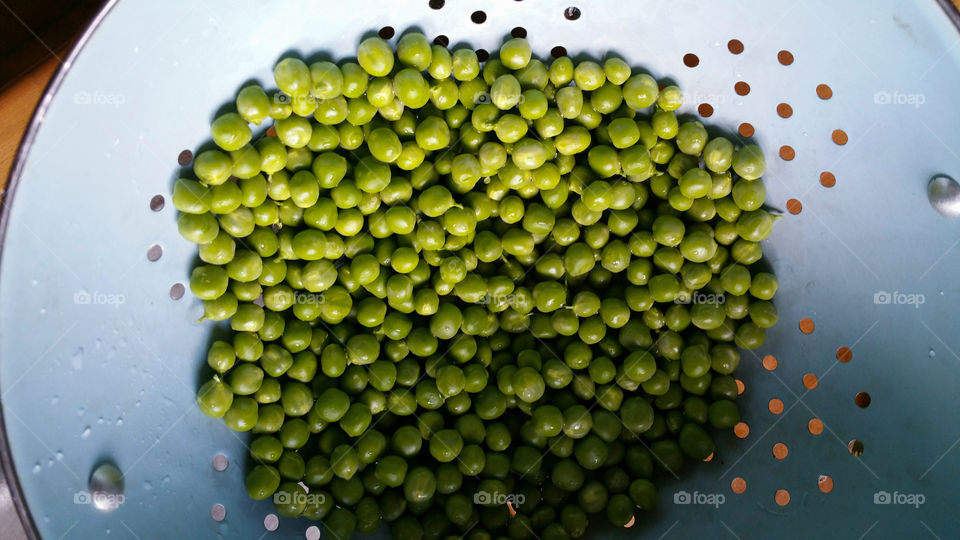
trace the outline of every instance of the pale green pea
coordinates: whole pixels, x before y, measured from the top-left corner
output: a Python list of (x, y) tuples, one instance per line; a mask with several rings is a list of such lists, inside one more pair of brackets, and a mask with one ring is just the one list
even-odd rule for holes
[(311, 85), (310, 71), (308, 67), (302, 60), (295, 58), (286, 58), (277, 63), (274, 69), (274, 79), (279, 89), (290, 96), (305, 95), (310, 91)]
[(574, 80), (576, 85), (583, 90), (588, 91), (592, 91), (598, 89), (604, 84), (606, 77), (603, 68), (595, 62), (589, 61), (583, 61), (578, 64), (574, 71)]
[(427, 72), (436, 80), (444, 80), (449, 78), (452, 73), (453, 65), (452, 56), (448, 49), (440, 45), (433, 45), (431, 62)]
[(384, 40), (378, 37), (372, 37), (365, 40), (359, 45), (357, 53), (358, 62), (362, 68), (374, 77), (385, 77), (392, 71), (395, 59), (393, 51), (390, 45)]
[(422, 107), (429, 101), (430, 95), (429, 85), (420, 73), (412, 68), (404, 68), (395, 75), (393, 80), (394, 86), (394, 92), (404, 105), (408, 107), (417, 109)]
[(275, 137), (264, 137), (256, 142), (255, 146), (259, 153), (261, 161), (260, 168), (264, 173), (271, 174), (276, 172), (285, 168), (287, 163), (287, 152), (281, 141)]
[(391, 79), (384, 77), (378, 77), (370, 80), (366, 94), (367, 100), (373, 105), (379, 108), (386, 106), (393, 102), (394, 98), (393, 83)]
[(236, 108), (241, 117), (248, 122), (253, 123), (258, 125), (268, 117), (270, 105), (269, 99), (263, 89), (258, 85), (252, 85), (242, 88), (238, 94), (236, 101)]
[(430, 99), (432, 104), (439, 110), (444, 111), (451, 109), (458, 104), (459, 94), (459, 88), (455, 82), (449, 79), (442, 79), (432, 86), (430, 90)]
[(647, 74), (639, 74), (631, 77), (625, 82), (622, 91), (624, 99), (628, 106), (636, 110), (644, 109), (656, 103), (660, 93), (657, 81), (651, 76)]
[(521, 89), (519, 81), (512, 75), (506, 74), (499, 77), (495, 80), (491, 87), (490, 93), (492, 103), (497, 106), (500, 110), (507, 110), (513, 108), (520, 102), (521, 94)]
[(676, 86), (672, 85), (664, 88), (660, 93), (657, 103), (661, 110), (666, 111), (673, 111), (679, 109), (683, 103), (683, 98), (682, 91)]
[(404, 35), (399, 41), (397, 47), (397, 58), (401, 64), (414, 67), (419, 71), (425, 70), (432, 65), (432, 47), (426, 36), (420, 33), (410, 33)]
[(499, 53), (500, 61), (509, 69), (517, 70), (526, 66), (530, 61), (532, 53), (530, 43), (525, 39), (519, 38), (515, 38), (506, 42), (501, 48)]
[(552, 84), (558, 88), (567, 84), (573, 79), (574, 71), (574, 65), (572, 60), (567, 55), (553, 60), (549, 69), (549, 77)]
[(577, 118), (581, 113), (583, 106), (583, 94), (580, 88), (575, 86), (567, 86), (558, 90), (556, 96), (556, 103), (561, 116), (568, 119)]
[(345, 98), (341, 95), (329, 100), (318, 103), (313, 115), (317, 122), (327, 125), (335, 125), (344, 121), (349, 113), (349, 106)]
[(617, 85), (621, 85), (628, 80), (631, 74), (631, 67), (622, 59), (613, 57), (608, 59), (604, 63), (604, 72), (607, 79), (610, 82)]
[[(368, 100), (361, 98), (352, 98), (348, 100), (348, 111), (346, 121), (355, 126), (360, 126), (368, 124), (374, 117), (378, 111), (376, 107), (370, 104)], [(322, 126), (326, 128), (331, 126)]]
[(362, 96), (368, 87), (369, 76), (360, 65), (352, 62), (348, 62), (343, 64), (340, 68), (343, 78), (342, 92), (345, 97), (350, 98), (357, 98)]
[(322, 100), (331, 99), (342, 94), (343, 86), (343, 75), (339, 67), (331, 62), (323, 61), (310, 64), (310, 74), (312, 82), (311, 93), (318, 99)]
[(452, 53), (452, 73), (455, 79), (459, 81), (468, 81), (476, 78), (480, 73), (479, 59), (474, 51), (470, 49), (458, 49)]
[(522, 117), (529, 120), (536, 120), (545, 116), (549, 107), (549, 103), (547, 97), (542, 91), (535, 89), (531, 89), (523, 92), (521, 101), (519, 103), (519, 110)]

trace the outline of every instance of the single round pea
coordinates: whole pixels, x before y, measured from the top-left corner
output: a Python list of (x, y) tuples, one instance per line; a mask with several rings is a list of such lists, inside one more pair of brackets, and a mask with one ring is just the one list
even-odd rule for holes
[(431, 66), (433, 56), (433, 50), (431, 44), (423, 34), (419, 33), (407, 33), (399, 41), (397, 47), (397, 58), (402, 64), (414, 67), (421, 72)]
[(750, 144), (742, 147), (734, 153), (732, 161), (732, 166), (737, 175), (746, 180), (755, 180), (759, 178), (764, 174), (766, 165), (763, 153), (757, 145)]
[(522, 90), (519, 82), (513, 75), (505, 74), (497, 78), (490, 87), (490, 98), (492, 103), (500, 110), (507, 110), (516, 106), (520, 101)]
[(502, 45), (499, 53), (499, 57), (504, 66), (513, 70), (518, 70), (524, 68), (530, 61), (532, 53), (530, 44), (525, 39), (519, 38), (515, 38), (508, 41)]
[(372, 37), (362, 41), (358, 48), (357, 55), (358, 62), (363, 69), (372, 76), (377, 77), (385, 77), (392, 71), (394, 64), (394, 54), (392, 49), (388, 43), (382, 39), (377, 37)]

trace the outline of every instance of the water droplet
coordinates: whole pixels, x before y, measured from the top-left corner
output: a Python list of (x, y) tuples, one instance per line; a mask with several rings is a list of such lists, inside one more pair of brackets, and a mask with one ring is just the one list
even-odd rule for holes
[(82, 416), (85, 412), (85, 407), (82, 406), (78, 408), (77, 414), (78, 416)]
[(164, 476), (161, 482), (164, 485), (166, 485), (170, 483), (171, 479), (169, 475), (165, 475), (167, 476)]
[(952, 219), (960, 217), (960, 185), (952, 178), (942, 174), (933, 177), (928, 184), (928, 199), (935, 210), (945, 217)]
[(51, 405), (57, 405), (59, 401), (59, 395), (54, 395), (51, 399)]
[(115, 422), (116, 427), (117, 426), (121, 426), (123, 423), (123, 419), (122, 417), (118, 417)]
[(117, 353), (117, 347), (115, 346), (111, 346), (109, 351), (107, 353), (106, 357), (107, 359), (111, 359), (115, 357)]
[(99, 425), (101, 425), (105, 423), (104, 419), (102, 416), (98, 418), (97, 423)]
[(77, 349), (77, 350), (74, 354), (71, 359), (71, 364), (74, 370), (79, 370), (82, 368), (84, 352), (82, 347)]
[(141, 403), (140, 399), (135, 402), (135, 407), (138, 408), (140, 407)]
[(47, 311), (46, 308), (40, 308), (39, 312), (41, 316), (42, 315), (45, 315)]
[(152, 483), (151, 482), (147, 480), (148, 481), (144, 481), (143, 486), (144, 490), (149, 491), (153, 489)]
[(42, 466), (40, 462), (36, 462), (32, 470), (34, 474), (39, 474), (42, 470)]
[(113, 463), (103, 463), (94, 469), (89, 480), (89, 490), (93, 506), (100, 511), (109, 512), (116, 509), (125, 499), (123, 494), (124, 490), (123, 474)]
[(58, 461), (62, 461), (64, 457), (64, 456), (63, 452), (58, 450), (55, 455), (55, 456)]
[(54, 466), (54, 461), (52, 458), (48, 458), (47, 465), (48, 468), (52, 468), (53, 464)]
[(81, 434), (81, 439), (85, 439), (89, 437), (92, 431), (92, 430), (91, 426), (87, 425), (84, 429)]
[(934, 358), (936, 354), (934, 350), (931, 347), (928, 352), (928, 357), (930, 358)]
[(945, 294), (943, 290), (940, 290), (939, 292), (940, 296), (945, 296)]

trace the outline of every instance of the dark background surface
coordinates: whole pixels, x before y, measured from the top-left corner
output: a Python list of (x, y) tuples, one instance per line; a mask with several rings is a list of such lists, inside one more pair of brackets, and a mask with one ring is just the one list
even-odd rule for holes
[(54, 56), (63, 58), (68, 49), (106, 1), (100, 0), (1, 0), (0, 5), (0, 34), (3, 38), (0, 48), (0, 90), (4, 89), (33, 68)]

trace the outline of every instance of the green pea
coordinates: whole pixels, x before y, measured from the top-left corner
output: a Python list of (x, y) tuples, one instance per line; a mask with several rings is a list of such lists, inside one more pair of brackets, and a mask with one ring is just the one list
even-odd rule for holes
[(238, 113), (226, 113), (215, 119), (211, 126), (211, 133), (214, 141), (222, 150), (233, 151), (238, 150), (248, 144), (252, 138), (252, 133), (246, 121)]
[(263, 500), (274, 494), (280, 486), (281, 478), (279, 473), (276, 468), (269, 465), (256, 465), (246, 477), (245, 482), (245, 487), (248, 495), (251, 499), (258, 500)]
[(397, 58), (402, 64), (414, 67), (419, 71), (425, 70), (431, 66), (433, 54), (431, 44), (423, 34), (419, 33), (410, 33), (404, 35), (399, 41), (397, 47)]
[(680, 126), (677, 134), (676, 141), (678, 147), (684, 154), (699, 156), (704, 150), (707, 144), (708, 136), (703, 124), (695, 121), (687, 122)]
[(431, 59), (430, 64), (427, 70), (433, 79), (439, 81), (445, 81), (451, 76), (453, 67), (452, 55), (446, 48), (440, 45), (433, 45), (431, 48)]
[(479, 60), (475, 52), (471, 49), (458, 49), (453, 52), (452, 58), (453, 66), (452, 71), (454, 78), (460, 81), (469, 81), (475, 79), (480, 72)]
[(532, 52), (529, 44), (526, 39), (519, 38), (515, 38), (508, 41), (502, 45), (499, 54), (500, 61), (508, 68), (514, 70), (518, 70), (524, 68), (530, 61)]
[(750, 144), (742, 147), (733, 154), (732, 166), (737, 175), (746, 180), (755, 180), (761, 177), (765, 171), (765, 160), (762, 152), (757, 145)]
[(359, 45), (357, 53), (358, 62), (363, 69), (373, 77), (385, 77), (392, 71), (394, 63), (394, 54), (392, 49), (387, 42), (377, 37), (372, 37), (365, 40)]
[(559, 113), (564, 118), (572, 119), (580, 116), (583, 106), (583, 93), (579, 87), (567, 86), (558, 90), (555, 99)]
[(490, 98), (492, 103), (500, 110), (507, 110), (516, 106), (520, 101), (522, 90), (519, 82), (513, 75), (505, 74), (498, 77), (492, 84), (490, 88)]
[(767, 238), (771, 234), (773, 223), (775, 218), (763, 210), (755, 210), (742, 214), (736, 222), (737, 233), (744, 239), (751, 242), (759, 242)]

